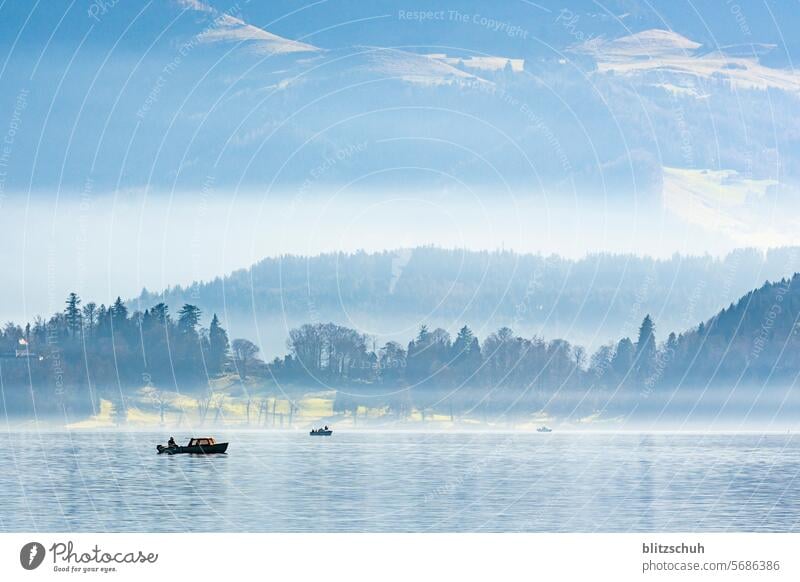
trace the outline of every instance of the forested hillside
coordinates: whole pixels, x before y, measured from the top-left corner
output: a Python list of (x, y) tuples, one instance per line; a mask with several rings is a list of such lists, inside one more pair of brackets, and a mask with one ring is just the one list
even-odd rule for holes
[[(220, 313), (238, 335), (255, 336), (259, 327), (264, 354), (280, 355), (287, 328), (311, 321), (329, 321), (370, 330), (381, 341), (392, 340), (404, 343), (411, 339), (407, 324), (417, 322), (456, 330), (465, 323), (486, 334), (506, 325), (525, 335), (560, 336), (593, 349), (614, 338), (635, 333), (645, 313), (653, 314), (663, 330), (683, 330), (769, 280), (777, 280), (800, 269), (800, 253), (795, 247), (762, 252), (745, 248), (720, 259), (709, 256), (674, 256), (667, 260), (621, 255), (598, 254), (578, 260), (510, 252), (481, 252), (419, 248), (377, 253), (329, 254), (313, 257), (289, 256), (264, 260), (247, 269), (204, 283), (168, 289), (163, 293), (145, 292), (128, 306), (141, 308), (162, 301), (176, 311), (185, 303), (197, 304), (203, 311)], [(282, 325), (285, 331), (278, 337), (268, 331)]]
[(592, 353), (563, 339), (521, 335), (505, 326), (481, 338), (466, 324), (455, 332), (421, 325), (412, 341), (376, 343), (374, 338), (358, 330), (331, 323), (307, 323), (289, 331), (286, 354), (267, 362), (259, 358), (259, 347), (244, 337), (231, 341), (215, 314), (208, 319), (196, 305), (184, 304), (173, 318), (164, 302), (132, 313), (119, 298), (111, 307), (82, 302), (76, 294), (68, 296), (64, 311), (23, 326), (8, 323), (0, 334), (0, 372), (7, 415), (85, 415), (97, 409), (100, 398), (118, 402), (123, 411), (125, 397), (143, 389), (208, 396), (214, 394), (216, 378), (234, 379), (244, 395), (335, 391), (335, 412), (354, 415), (361, 408), (377, 409), (404, 419), (412, 414), (514, 419), (546, 414), (570, 418), (637, 415), (688, 414), (699, 408), (707, 413), (747, 414), (755, 404), (778, 413), (785, 406), (795, 406), (793, 387), (800, 370), (800, 274), (752, 291), (714, 316), (680, 333), (660, 331), (650, 313), (641, 320), (636, 334), (607, 343)]

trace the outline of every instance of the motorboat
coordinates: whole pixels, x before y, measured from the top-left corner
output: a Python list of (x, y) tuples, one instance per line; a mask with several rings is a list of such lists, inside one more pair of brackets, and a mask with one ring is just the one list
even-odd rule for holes
[(186, 446), (182, 446), (175, 444), (165, 446), (160, 444), (157, 447), (158, 454), (220, 454), (225, 453), (228, 447), (228, 443), (217, 443), (214, 438), (208, 437), (203, 437), (199, 438), (191, 438)]

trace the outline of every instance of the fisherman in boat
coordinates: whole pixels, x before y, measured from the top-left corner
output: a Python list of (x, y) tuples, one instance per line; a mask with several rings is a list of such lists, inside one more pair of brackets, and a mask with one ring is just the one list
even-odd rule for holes
[(327, 425), (325, 425), (324, 428), (325, 431), (328, 431), (329, 430)]
[(171, 436), (168, 441), (168, 447), (171, 448), (178, 446), (175, 440), (174, 437)]

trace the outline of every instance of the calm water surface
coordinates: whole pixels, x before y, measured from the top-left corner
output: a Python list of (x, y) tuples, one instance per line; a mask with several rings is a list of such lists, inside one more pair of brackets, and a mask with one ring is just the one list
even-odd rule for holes
[[(800, 439), (787, 435), (650, 435), (628, 434), (419, 433), (341, 432), (330, 438), (311, 438), (304, 432), (215, 432), (220, 439), (232, 442), (227, 456), (156, 455), (154, 446), (169, 435), (119, 432), (9, 433), (0, 463), (0, 531), (324, 531), (413, 532), (436, 531), (792, 531), (800, 529)], [(190, 435), (174, 434), (180, 443)]]

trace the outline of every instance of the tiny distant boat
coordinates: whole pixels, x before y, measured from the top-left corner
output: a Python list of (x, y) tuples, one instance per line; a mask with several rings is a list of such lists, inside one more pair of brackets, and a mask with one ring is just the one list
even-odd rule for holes
[(202, 438), (191, 438), (186, 446), (174, 445), (165, 446), (160, 444), (157, 447), (158, 454), (220, 454), (225, 453), (228, 447), (228, 443), (217, 443), (214, 438), (208, 437)]
[(333, 430), (328, 428), (327, 425), (326, 427), (318, 429), (313, 429), (309, 432), (310, 436), (331, 436), (333, 432)]
[(552, 431), (552, 429), (546, 426), (542, 426), (538, 428), (537, 427), (537, 432), (542, 433), (551, 433)]

